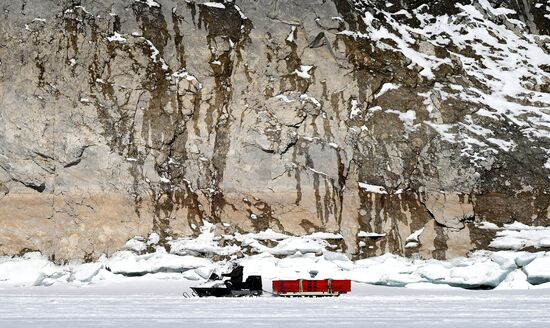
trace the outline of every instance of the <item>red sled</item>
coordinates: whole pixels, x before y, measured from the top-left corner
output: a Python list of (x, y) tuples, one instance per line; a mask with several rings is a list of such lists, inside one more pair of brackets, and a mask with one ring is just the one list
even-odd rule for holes
[(351, 280), (334, 280), (332, 279), (318, 280), (300, 279), (298, 280), (274, 280), (272, 283), (273, 293), (278, 296), (293, 297), (307, 296), (311, 297), (338, 296), (341, 294), (345, 294), (351, 291)]

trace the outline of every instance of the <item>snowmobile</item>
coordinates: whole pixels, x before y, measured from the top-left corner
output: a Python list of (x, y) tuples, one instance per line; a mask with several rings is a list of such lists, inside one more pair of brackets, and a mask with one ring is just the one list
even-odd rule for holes
[(190, 287), (198, 297), (238, 297), (257, 296), (261, 296), (263, 291), (261, 276), (255, 275), (248, 276), (245, 282), (240, 284), (230, 284), (229, 281), (222, 281), (216, 274), (212, 274), (208, 282), (200, 286), (194, 287)]
[[(263, 290), (261, 276), (255, 275), (248, 276), (245, 282), (243, 284), (243, 267), (235, 263), (233, 263), (231, 272), (224, 274), (220, 277), (215, 273), (211, 273), (207, 282), (203, 285), (191, 288), (198, 297), (206, 297), (210, 296), (217, 297), (233, 297), (256, 296), (262, 295)], [(231, 279), (225, 281), (221, 280), (224, 277), (228, 277)]]

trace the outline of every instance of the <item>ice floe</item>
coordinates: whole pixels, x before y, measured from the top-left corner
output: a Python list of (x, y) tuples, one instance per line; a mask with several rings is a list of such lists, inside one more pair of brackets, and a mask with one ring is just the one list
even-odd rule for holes
[(528, 247), (541, 248), (550, 248), (550, 227), (532, 226), (528, 226), (519, 222), (515, 222), (511, 224), (505, 224), (501, 227), (491, 224), (484, 223), (483, 228), (497, 230), (496, 237), (488, 246), (498, 249), (507, 249), (520, 250)]
[[(313, 270), (317, 273), (317, 278), (351, 279), (356, 282), (388, 286), (405, 286), (411, 288), (446, 288), (450, 287), (475, 288), (524, 289), (550, 287), (550, 259), (550, 253), (542, 251), (534, 253), (523, 251), (477, 251), (466, 257), (459, 257), (445, 261), (430, 259), (408, 258), (390, 254), (353, 261), (338, 249), (338, 244), (343, 238), (341, 234), (332, 232), (318, 232), (304, 236), (293, 236), (268, 229), (257, 233), (222, 235), (216, 234), (216, 225), (204, 221), (199, 236), (177, 239), (168, 241), (169, 251), (158, 245), (160, 238), (156, 233), (143, 237), (138, 236), (128, 241), (121, 250), (108, 257), (104, 256), (94, 263), (56, 265), (39, 253), (29, 253), (19, 257), (0, 257), (0, 284), (49, 286), (55, 284), (91, 284), (103, 280), (119, 281), (136, 276), (145, 276), (151, 279), (180, 279), (197, 280), (206, 279), (214, 270), (223, 271), (229, 259), (238, 259), (245, 268), (245, 275), (260, 274), (266, 279), (289, 279), (308, 278)], [(407, 238), (406, 243), (417, 243), (423, 229), (418, 229)], [(361, 231), (357, 236), (366, 238), (381, 237), (382, 233), (372, 233)], [(517, 224), (508, 226), (523, 228)], [(533, 232), (540, 229), (525, 230)]]

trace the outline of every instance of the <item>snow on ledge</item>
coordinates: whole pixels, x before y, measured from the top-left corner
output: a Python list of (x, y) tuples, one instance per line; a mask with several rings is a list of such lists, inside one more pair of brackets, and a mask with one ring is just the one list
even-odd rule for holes
[(361, 109), (360, 108), (359, 103), (356, 99), (352, 99), (350, 102), (351, 107), (349, 115), (349, 119), (353, 119), (361, 113)]
[(282, 94), (280, 94), (274, 97), (274, 98), (282, 101), (286, 103), (290, 103), (294, 101), (295, 100), (289, 99), (286, 95)]
[(215, 8), (224, 9), (226, 8), (224, 4), (215, 2), (207, 2), (200, 4), (209, 7)]
[(135, 2), (140, 3), (142, 3), (150, 7), (150, 8), (155, 7), (160, 7), (160, 4), (153, 0), (135, 0)]
[(359, 182), (358, 184), (360, 188), (366, 191), (367, 192), (381, 194), (388, 194), (387, 190), (382, 186), (374, 185), (363, 182)]
[(357, 235), (357, 237), (364, 238), (374, 238), (385, 237), (386, 235), (386, 233), (379, 233), (371, 232), (359, 231)]
[(379, 92), (374, 96), (374, 98), (378, 98), (387, 92), (391, 90), (394, 90), (399, 89), (400, 85), (399, 84), (391, 83), (384, 83), (381, 88)]
[(292, 25), (291, 30), (286, 39), (286, 41), (291, 42), (289, 43), (293, 43), (295, 42), (294, 38), (294, 34), (296, 30), (296, 26), (293, 26)]
[(424, 229), (425, 228), (422, 228), (415, 231), (408, 236), (405, 241), (406, 242), (405, 247), (406, 249), (414, 248), (418, 247), (420, 244), (419, 238), (422, 233), (423, 233)]
[(499, 230), (500, 228), (495, 224), (490, 222), (482, 221), (484, 222), (480, 222), (477, 226), (479, 229), (490, 230)]
[(545, 230), (506, 230), (498, 231), (494, 240), (488, 246), (498, 249), (507, 249), (518, 250), (529, 247), (540, 248), (550, 248), (550, 228)]
[(294, 72), (295, 74), (301, 78), (305, 79), (309, 79), (311, 78), (311, 74), (310, 76), (309, 72), (313, 67), (314, 66), (302, 65), (301, 64), (299, 71), (297, 68)]
[(501, 227), (493, 223), (487, 222), (484, 221), (478, 224), (478, 228), (488, 230), (496, 230), (496, 238), (488, 245), (491, 247), (497, 249), (503, 249), (518, 250), (529, 247), (540, 248), (550, 248), (550, 227), (538, 226), (529, 226), (516, 221), (510, 224), (505, 224)]

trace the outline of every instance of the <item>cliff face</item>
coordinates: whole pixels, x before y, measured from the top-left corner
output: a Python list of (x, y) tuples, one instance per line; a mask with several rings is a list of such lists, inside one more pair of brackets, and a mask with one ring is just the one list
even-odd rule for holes
[[(175, 0), (74, 1), (16, 0), (0, 4), (0, 254), (16, 254), (26, 250), (39, 250), (56, 259), (91, 258), (117, 249), (133, 236), (158, 232), (162, 242), (171, 237), (197, 235), (204, 219), (217, 225), (219, 234), (270, 229), (299, 235), (316, 231), (340, 232), (345, 238), (344, 250), (357, 258), (389, 252), (410, 256), (448, 258), (487, 247), (496, 232), (479, 228), (479, 222), (507, 223), (518, 221), (530, 225), (550, 225), (550, 5), (543, 0), (507, 1), (349, 1), (247, 0), (221, 3)], [(408, 236), (418, 231), (418, 242)]]

